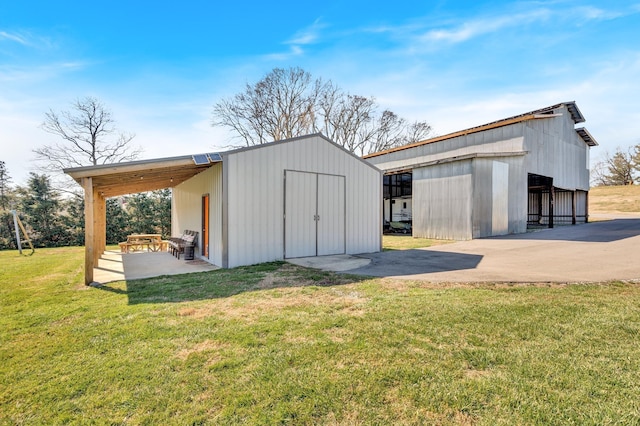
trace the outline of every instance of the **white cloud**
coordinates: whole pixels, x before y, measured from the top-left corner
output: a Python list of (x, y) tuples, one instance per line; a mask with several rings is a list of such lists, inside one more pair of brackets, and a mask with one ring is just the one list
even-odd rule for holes
[(313, 24), (295, 33), (293, 37), (283, 43), (289, 47), (288, 51), (269, 54), (263, 56), (263, 59), (277, 61), (287, 61), (295, 57), (302, 56), (305, 52), (303, 47), (314, 44), (319, 42), (320, 36), (320, 31), (327, 26), (318, 18)]
[(305, 45), (312, 44), (317, 42), (320, 36), (320, 31), (327, 26), (318, 18), (312, 25), (299, 31), (289, 40), (284, 43), (291, 45)]
[(276, 61), (280, 62), (287, 61), (291, 60), (291, 58), (300, 56), (304, 54), (304, 50), (299, 46), (293, 45), (289, 46), (289, 50), (285, 52), (274, 53), (265, 55), (264, 54), (263, 58), (268, 61)]
[(87, 67), (89, 63), (79, 61), (74, 62), (64, 62), (44, 64), (37, 66), (0, 66), (0, 82), (21, 82), (25, 83), (48, 80), (69, 72), (77, 71)]
[(0, 40), (3, 40), (2, 39), (11, 41), (24, 45), (29, 45), (29, 42), (22, 36), (15, 34), (8, 33), (4, 31), (0, 31)]
[(460, 43), (476, 37), (491, 33), (494, 33), (508, 27), (513, 27), (537, 21), (542, 21), (548, 19), (552, 13), (546, 9), (539, 9), (523, 14), (498, 16), (473, 20), (463, 23), (452, 29), (437, 29), (426, 32), (421, 38), (423, 41), (432, 42), (439, 42)]

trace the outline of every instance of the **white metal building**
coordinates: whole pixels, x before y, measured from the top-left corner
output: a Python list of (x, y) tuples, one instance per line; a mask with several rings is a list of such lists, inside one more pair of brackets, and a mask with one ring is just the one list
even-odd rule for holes
[(298, 257), (375, 252), (381, 250), (381, 222), (382, 174), (379, 169), (335, 144), (320, 134), (316, 134), (222, 153), (194, 155), (65, 169), (83, 187), (85, 194), (85, 284), (93, 282), (93, 270), (105, 249), (106, 239), (106, 198), (171, 187), (173, 191), (172, 208), (172, 235), (179, 235), (185, 230), (197, 231), (199, 235), (195, 254), (206, 261), (225, 268)]
[(553, 226), (558, 223), (586, 222), (588, 218), (589, 166), (589, 150), (596, 142), (586, 129), (574, 127), (585, 119), (574, 102), (567, 102), (409, 145), (369, 155), (366, 159), (384, 171), (383, 216), (385, 221), (404, 221), (411, 224), (414, 237), (462, 240), (495, 235), (526, 232), (528, 226)]
[(185, 229), (200, 230), (198, 254), (212, 263), (224, 267), (232, 267), (288, 258), (337, 254), (353, 254), (379, 251), (381, 247), (381, 171), (320, 135), (316, 134), (222, 153), (211, 160), (211, 167), (173, 188), (172, 227), (174, 235)]

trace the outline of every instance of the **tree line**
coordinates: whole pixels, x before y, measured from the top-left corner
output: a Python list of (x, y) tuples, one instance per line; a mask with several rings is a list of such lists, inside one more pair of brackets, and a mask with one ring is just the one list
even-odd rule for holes
[(613, 154), (605, 153), (601, 159), (595, 163), (591, 170), (591, 181), (593, 186), (627, 185), (631, 185), (640, 181), (640, 142), (634, 146), (625, 150), (625, 149), (618, 148)]
[[(294, 67), (286, 69), (275, 68), (254, 84), (246, 84), (243, 90), (231, 97), (219, 101), (213, 106), (211, 125), (227, 128), (241, 145), (250, 146), (321, 132), (331, 140), (357, 155), (363, 155), (420, 141), (431, 135), (432, 127), (426, 122), (410, 122), (389, 110), (381, 110), (374, 97), (348, 93), (330, 81), (314, 78), (304, 69)], [(132, 144), (135, 134), (118, 130), (111, 112), (93, 96), (75, 100), (69, 110), (58, 112), (49, 109), (40, 128), (56, 137), (57, 142), (34, 149), (35, 161), (42, 174), (31, 173), (25, 186), (12, 186), (4, 162), (0, 162), (0, 250), (16, 246), (11, 209), (17, 209), (35, 245), (39, 247), (84, 244), (84, 204), (80, 188), (61, 172), (65, 168), (110, 164), (137, 159), (143, 150)], [(107, 244), (123, 241), (129, 233), (159, 233), (165, 237), (170, 235), (171, 193), (169, 188), (148, 193), (136, 194), (107, 200)], [(640, 143), (627, 150), (618, 149), (613, 155), (605, 154), (602, 160), (595, 163), (591, 171), (591, 185), (629, 185), (640, 179)]]
[[(361, 155), (423, 140), (432, 132), (431, 126), (425, 122), (410, 122), (389, 110), (382, 110), (373, 97), (348, 93), (329, 80), (312, 77), (310, 73), (298, 67), (285, 69), (275, 68), (254, 84), (247, 83), (244, 90), (229, 98), (220, 100), (213, 106), (211, 126), (225, 127), (246, 147), (320, 132), (349, 151)], [(84, 97), (71, 102), (70, 109), (58, 112), (51, 109), (45, 113), (41, 129), (54, 136), (56, 141), (34, 149), (36, 167), (42, 174), (31, 173), (25, 186), (12, 186), (4, 162), (0, 162), (0, 249), (16, 248), (12, 209), (17, 211), (36, 247), (52, 247), (84, 244), (84, 202), (80, 188), (62, 173), (62, 169), (118, 163), (137, 159), (143, 150), (133, 145), (134, 134), (119, 130), (109, 109), (95, 97)], [(129, 233), (159, 233), (165, 237), (171, 235), (171, 193), (169, 188), (152, 192), (107, 199), (107, 244), (113, 244), (124, 240)]]
[[(6, 170), (5, 163), (0, 160), (0, 250), (17, 248), (12, 210), (17, 212), (35, 247), (52, 247), (84, 245), (84, 199), (79, 193), (63, 197), (53, 186), (50, 178), (45, 174), (31, 173), (25, 186), (11, 186), (11, 179)], [(107, 244), (115, 244), (126, 240), (127, 235), (134, 233), (157, 233), (165, 237), (171, 235), (171, 193), (169, 188), (157, 191), (107, 199), (106, 208)]]

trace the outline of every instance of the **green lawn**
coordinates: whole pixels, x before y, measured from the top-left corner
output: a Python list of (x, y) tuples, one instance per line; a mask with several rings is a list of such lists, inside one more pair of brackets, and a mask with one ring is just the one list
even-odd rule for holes
[(447, 244), (453, 242), (450, 240), (443, 240), (419, 238), (415, 238), (409, 235), (391, 234), (385, 234), (383, 237), (383, 250), (403, 250), (420, 248), (424, 248), (436, 245)]
[(619, 283), (584, 285), (448, 285), (361, 278), (317, 272), (280, 263), (197, 274), (116, 283), (100, 288), (82, 287), (83, 248), (39, 249), (31, 258), (14, 252), (0, 251), (0, 424), (349, 424), (640, 424), (640, 285)]

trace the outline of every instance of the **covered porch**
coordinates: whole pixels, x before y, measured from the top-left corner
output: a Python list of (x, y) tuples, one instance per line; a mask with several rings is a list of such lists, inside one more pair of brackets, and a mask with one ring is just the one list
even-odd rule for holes
[(190, 261), (180, 260), (166, 252), (145, 252), (123, 253), (119, 250), (104, 250), (93, 270), (93, 276), (92, 283), (101, 284), (117, 281), (122, 281), (147, 278), (165, 275), (174, 275), (190, 273), (211, 271), (220, 268), (205, 261), (197, 259)]
[[(116, 272), (113, 268), (121, 264), (126, 271), (126, 263), (132, 258), (123, 255), (121, 260), (110, 254), (105, 254), (106, 244), (106, 198), (173, 187), (208, 169), (217, 161), (197, 161), (200, 156), (189, 155), (177, 157), (73, 168), (63, 170), (83, 187), (84, 193), (85, 235), (85, 286), (97, 281), (93, 273), (98, 273), (101, 280), (106, 278), (102, 274), (109, 271)], [(163, 255), (163, 262), (180, 270), (176, 263), (172, 262), (171, 255), (165, 252), (157, 255)], [(153, 276), (162, 275), (156, 267)], [(136, 253), (129, 256), (138, 256), (142, 253)], [(121, 270), (123, 278), (126, 275)], [(151, 259), (151, 255), (144, 259)]]

